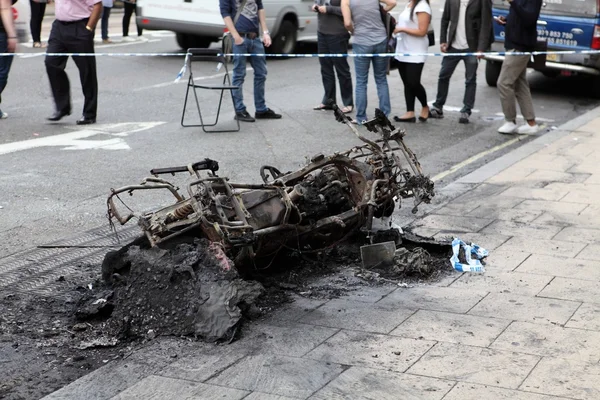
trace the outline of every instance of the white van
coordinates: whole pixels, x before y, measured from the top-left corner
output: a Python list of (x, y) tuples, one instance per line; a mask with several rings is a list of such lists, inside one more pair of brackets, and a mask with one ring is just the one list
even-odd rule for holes
[[(185, 49), (192, 47), (208, 47), (210, 43), (220, 40), (223, 35), (225, 27), (220, 13), (218, 0), (137, 0), (137, 22), (143, 29), (152, 30), (169, 30), (175, 32), (179, 46)], [(294, 52), (297, 41), (317, 41), (317, 14), (310, 10), (314, 0), (262, 0), (267, 16), (267, 23), (273, 39), (273, 44), (268, 50), (274, 53), (290, 54)]]
[(29, 27), (31, 11), (30, 5), (28, 0), (18, 0), (12, 7), (13, 17), (15, 22), (15, 26), (18, 40), (19, 43), (27, 43), (31, 41), (30, 26)]

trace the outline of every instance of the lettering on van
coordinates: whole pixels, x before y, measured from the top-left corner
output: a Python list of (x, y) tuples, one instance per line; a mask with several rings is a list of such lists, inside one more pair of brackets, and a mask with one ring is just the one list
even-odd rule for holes
[(538, 28), (537, 31), (539, 40), (546, 41), (550, 45), (554, 44), (555, 45), (572, 46), (574, 47), (578, 45), (578, 41), (574, 39), (574, 34), (570, 32), (553, 31), (542, 28)]

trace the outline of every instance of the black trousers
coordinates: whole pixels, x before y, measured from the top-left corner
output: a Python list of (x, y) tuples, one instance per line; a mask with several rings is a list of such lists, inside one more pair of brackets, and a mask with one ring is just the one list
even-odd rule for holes
[(427, 99), (426, 92), (421, 82), (421, 77), (424, 65), (424, 63), (413, 63), (399, 62), (398, 65), (399, 72), (404, 85), (404, 92), (407, 110), (409, 112), (413, 112), (415, 107), (415, 98), (418, 99), (423, 107), (427, 107)]
[(30, 20), (30, 29), (33, 41), (34, 42), (41, 42), (41, 29), (46, 7), (46, 3), (35, 2), (32, 0), (30, 0), (31, 17)]
[[(48, 44), (47, 53), (94, 53), (94, 33), (86, 29), (87, 20), (72, 22), (62, 22), (57, 20), (53, 23)], [(70, 84), (65, 69), (68, 58), (67, 56), (46, 56), (45, 63), (48, 76), (57, 111), (62, 112), (71, 112)], [(79, 71), (84, 99), (83, 117), (95, 119), (97, 112), (97, 102), (98, 88), (95, 56), (72, 56)]]
[[(124, 1), (124, 5), (123, 28), (123, 37), (127, 37), (129, 34), (129, 30), (130, 20), (133, 13), (137, 16), (136, 4), (129, 3)], [(141, 36), (144, 30), (136, 23), (138, 36)]]
[[(319, 58), (321, 69), (321, 73), (324, 90), (324, 96), (321, 103), (328, 106), (330, 101), (337, 103), (336, 90), (335, 71), (337, 73), (343, 105), (346, 106), (353, 106), (353, 94), (352, 79), (350, 69), (347, 58), (343, 57), (337, 58), (333, 57)], [(318, 32), (318, 50), (319, 54), (347, 54), (348, 50), (350, 34), (334, 35), (329, 35)]]

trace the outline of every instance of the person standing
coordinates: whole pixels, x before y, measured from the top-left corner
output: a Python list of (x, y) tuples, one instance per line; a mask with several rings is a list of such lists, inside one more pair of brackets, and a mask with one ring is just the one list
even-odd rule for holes
[[(358, 54), (379, 54), (387, 52), (387, 32), (382, 19), (379, 0), (342, 0), (341, 4), (345, 27), (353, 36), (353, 53)], [(356, 102), (356, 118), (355, 123), (362, 124), (367, 120), (367, 88), (370, 64), (373, 63), (373, 70), (379, 101), (379, 109), (388, 117), (391, 111), (389, 91), (387, 79), (388, 59), (384, 57), (371, 57), (359, 56), (354, 58), (356, 82), (355, 96)], [(396, 0), (381, 0), (385, 4), (384, 9), (388, 12), (396, 6)]]
[[(341, 0), (315, 0), (313, 7), (313, 11), (318, 12), (318, 54), (347, 54), (349, 45), (350, 36), (344, 25), (341, 8)], [(336, 102), (337, 98), (336, 91), (335, 72), (337, 72), (343, 106), (341, 109), (343, 113), (349, 113), (353, 111), (353, 107), (352, 79), (348, 62), (347, 57), (320, 57), (321, 74), (324, 90), (324, 95), (320, 105), (314, 108), (316, 110), (328, 110), (332, 108), (330, 101)]]
[[(266, 22), (266, 14), (261, 0), (219, 0), (221, 16), (234, 41), (233, 54), (239, 54), (249, 53), (265, 55), (265, 46), (269, 47), (272, 43)], [(253, 123), (256, 119), (278, 119), (283, 117), (266, 106), (265, 97), (265, 85), (267, 74), (266, 57), (262, 56), (248, 57), (254, 72), (254, 94), (255, 114), (254, 118), (249, 114), (243, 100), (243, 85), (246, 73), (246, 57), (240, 56), (233, 56), (233, 65), (232, 84), (240, 88), (233, 91), (233, 98), (235, 106), (236, 120)], [(263, 41), (259, 35), (259, 27), (263, 33)], [(237, 14), (238, 20), (234, 23)], [(243, 5), (243, 10), (238, 9)]]
[[(531, 55), (513, 55), (507, 54), (503, 62), (497, 85), (503, 111), (506, 122), (498, 129), (498, 133), (507, 134), (515, 133), (522, 134), (535, 134), (539, 129), (535, 117), (535, 113), (526, 73), (527, 68)], [(534, 52), (537, 42), (537, 21), (539, 17), (543, 0), (507, 0), (510, 5), (508, 16), (499, 18), (497, 22), (505, 26), (505, 48), (507, 52)], [(518, 128), (516, 123), (516, 102), (517, 100), (526, 123)]]
[(29, 0), (31, 13), (30, 20), (30, 29), (33, 41), (33, 48), (40, 48), (45, 47), (41, 41), (41, 29), (46, 7), (48, 0)]
[[(12, 12), (12, 5), (16, 3), (17, 0), (0, 0), (0, 53), (13, 53), (16, 51), (17, 41), (17, 35)], [(13, 60), (13, 56), (0, 56), (0, 105), (2, 100), (2, 94), (7, 84), (9, 71)], [(0, 119), (5, 119), (9, 116), (0, 109)]]
[[(395, 33), (397, 40), (396, 53), (415, 53), (422, 54), (427, 53), (429, 45), (427, 34), (431, 19), (431, 9), (428, 0), (410, 0), (403, 11), (398, 15)], [(412, 123), (416, 122), (415, 111), (415, 97), (421, 102), (422, 108), (419, 120), (425, 122), (429, 116), (429, 110), (426, 92), (421, 82), (421, 77), (426, 57), (425, 55), (414, 55), (410, 56), (396, 56), (399, 72), (404, 85), (404, 93), (407, 112), (401, 117), (395, 116), (394, 120), (398, 122), (407, 122)]]
[(110, 39), (108, 35), (108, 27), (110, 15), (113, 5), (113, 0), (102, 0), (102, 4), (103, 6), (102, 10), (101, 23), (101, 29), (102, 43), (107, 44), (114, 43)]
[[(489, 49), (493, 40), (492, 13), (492, 4), (490, 0), (446, 0), (441, 22), (440, 47), (441, 52), (450, 54), (457, 53), (482, 53)], [(443, 56), (438, 82), (437, 97), (430, 110), (430, 118), (443, 118), (443, 107), (447, 99), (449, 88), (450, 80), (458, 64), (463, 61), (465, 65), (465, 91), (463, 101), (463, 107), (460, 111), (459, 123), (468, 123), (475, 102), (476, 92), (476, 82), (478, 63), (482, 55), (476, 56)]]
[[(96, 25), (102, 12), (102, 5), (101, 0), (55, 0), (55, 20), (52, 27), (48, 44), (47, 53), (94, 53), (94, 33)], [(46, 68), (56, 108), (55, 113), (47, 119), (53, 121), (59, 121), (64, 117), (71, 114), (71, 106), (70, 83), (65, 68), (69, 56), (53, 56), (47, 55), (45, 61)], [(97, 80), (95, 56), (72, 56), (79, 71), (84, 98), (83, 117), (76, 121), (79, 126), (96, 123), (98, 85)]]
[[(129, 37), (129, 27), (131, 18), (134, 13), (137, 18), (137, 11), (136, 0), (123, 0), (124, 6), (124, 14), (122, 22), (123, 36), (123, 41), (133, 41), (135, 40)], [(136, 19), (137, 34), (138, 38), (142, 37), (143, 29), (138, 25)]]

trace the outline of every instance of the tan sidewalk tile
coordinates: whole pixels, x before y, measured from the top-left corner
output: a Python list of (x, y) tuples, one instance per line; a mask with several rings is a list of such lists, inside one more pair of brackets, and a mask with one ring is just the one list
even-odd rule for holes
[(299, 322), (309, 324), (338, 328), (357, 330), (366, 332), (381, 333), (388, 333), (414, 313), (414, 310), (404, 309), (399, 309), (392, 311), (374, 304), (353, 301), (349, 301), (344, 299), (334, 299), (303, 317)]
[(519, 389), (558, 396), (564, 396), (569, 398), (585, 400), (596, 400), (600, 399), (600, 365), (596, 364), (589, 364), (572, 360), (543, 358)]
[(478, 290), (485, 290), (492, 293), (510, 293), (528, 296), (534, 296), (540, 292), (554, 277), (535, 274), (529, 274), (517, 272), (511, 272), (493, 271), (492, 268), (486, 268), (486, 273), (482, 274), (473, 274), (465, 273), (449, 287), (453, 287), (466, 289), (470, 288)]
[(496, 340), (491, 346), (491, 348), (537, 355), (547, 357), (558, 357), (596, 363), (600, 358), (600, 332), (582, 330), (550, 325), (545, 325), (523, 322), (513, 322)]
[(600, 244), (590, 244), (584, 248), (578, 255), (577, 258), (580, 259), (593, 260), (600, 261)]
[(500, 333), (510, 324), (510, 320), (506, 320), (491, 318), (486, 318), (467, 315), (420, 310), (389, 334), (404, 337), (417, 338), (483, 347), (488, 347)]
[(499, 250), (508, 251), (528, 251), (538, 255), (546, 255), (568, 257), (574, 257), (585, 247), (586, 243), (571, 243), (558, 240), (549, 240), (527, 239), (526, 244), (522, 238), (513, 237), (501, 246), (500, 245)]
[(569, 157), (547, 154), (534, 153), (534, 154), (520, 161), (513, 165), (514, 168), (527, 169), (556, 171), (563, 172), (570, 168), (575, 162)]
[(600, 304), (600, 286), (598, 282), (560, 277), (556, 277), (552, 281), (538, 296), (543, 297), (591, 303), (596, 303)]
[(490, 254), (486, 260), (486, 270), (491, 272), (502, 271), (511, 271), (518, 267), (522, 263), (532, 254), (520, 251), (513, 251), (498, 249), (495, 250), (490, 252)]
[(534, 254), (522, 263), (516, 270), (518, 272), (541, 274), (553, 276), (571, 277), (577, 279), (596, 281), (600, 281), (600, 269), (597, 262), (593, 261), (569, 258), (540, 255)]
[(547, 145), (542, 149), (537, 152), (543, 154), (554, 154), (556, 155), (563, 150), (567, 150), (577, 146), (584, 143), (584, 140), (589, 137), (589, 133), (571, 132), (565, 136)]
[(586, 216), (595, 217), (599, 215), (600, 213), (600, 204), (590, 204), (579, 214), (582, 216)]
[(406, 308), (415, 310), (419, 309), (439, 311), (446, 311), (460, 313), (465, 313), (483, 298), (488, 293), (485, 291), (460, 289), (444, 287), (426, 287), (400, 288), (388, 295), (376, 304), (392, 309), (399, 309)]
[(600, 194), (581, 189), (575, 189), (568, 192), (569, 193), (560, 200), (562, 201), (576, 203), (595, 205), (600, 205)]
[(303, 357), (325, 362), (374, 368), (399, 372), (403, 372), (414, 363), (434, 345), (434, 341), (421, 340), (353, 331), (340, 331), (340, 332)]
[(559, 190), (572, 191), (577, 190), (586, 191), (591, 193), (600, 194), (600, 185), (596, 184), (576, 183), (570, 183), (554, 182), (548, 184), (545, 188), (561, 191)]
[(600, 305), (596, 304), (588, 303), (583, 303), (566, 325), (569, 328), (588, 329), (586, 330), (600, 331)]
[(490, 218), (503, 221), (513, 221), (519, 223), (529, 223), (533, 221), (543, 213), (543, 210), (532, 210), (508, 209), (504, 209), (491, 206), (482, 206), (473, 210), (466, 215), (485, 218)]
[(580, 304), (579, 302), (522, 296), (506, 293), (491, 293), (474, 307), (469, 313), (471, 315), (477, 315), (487, 317), (494, 317), (522, 321), (527, 321), (542, 324), (565, 324), (573, 314)]
[(593, 134), (597, 134), (600, 130), (600, 118), (596, 118), (588, 123), (576, 129), (577, 132), (588, 132)]
[(310, 299), (297, 295), (293, 295), (292, 298), (293, 301), (284, 305), (269, 316), (267, 320), (267, 323), (283, 321), (296, 321), (298, 320), (311, 311), (324, 304), (328, 300), (322, 300)]
[(433, 214), (427, 216), (421, 220), (416, 222), (415, 226), (427, 228), (434, 228), (440, 230), (450, 230), (458, 232), (476, 232), (488, 224), (492, 222), (492, 219), (469, 217), (462, 217), (443, 215), (437, 215)]
[(600, 184), (600, 173), (594, 173), (596, 174), (592, 174), (583, 182), (586, 184)]
[(525, 200), (519, 204), (514, 207), (515, 210), (526, 210), (548, 212), (552, 212), (568, 214), (577, 214), (581, 212), (586, 208), (586, 204), (576, 203), (571, 203), (560, 201), (531, 200), (530, 200)]
[(310, 398), (312, 400), (350, 399), (357, 400), (368, 400), (372, 399), (383, 400), (395, 400), (399, 399), (440, 400), (454, 386), (454, 382), (419, 376), (358, 367), (351, 367)]
[(135, 385), (122, 392), (118, 395), (112, 398), (112, 400), (133, 400), (146, 399), (150, 400), (169, 399), (204, 399), (225, 398), (234, 400), (243, 398), (248, 395), (248, 391), (239, 390), (230, 388), (210, 385), (196, 382), (192, 382), (180, 379), (176, 379), (150, 375)]
[(508, 168), (495, 175), (487, 180), (486, 182), (496, 184), (512, 183), (524, 180), (525, 178), (536, 170), (535, 168), (528, 168), (518, 167), (513, 165)]
[(345, 369), (340, 365), (320, 362), (307, 359), (280, 356), (260, 355), (247, 357), (224, 371), (214, 378), (210, 379), (207, 383), (243, 390), (256, 391), (296, 398), (306, 398), (329, 382)]
[(163, 377), (180, 379), (184, 379), (189, 381), (202, 382), (213, 376), (217, 372), (231, 365), (249, 353), (246, 351), (236, 351), (232, 348), (226, 349), (220, 352), (212, 352), (202, 351), (202, 357), (198, 357), (196, 354), (184, 357), (165, 367), (155, 374)]
[(463, 383), (459, 382), (444, 398), (444, 400), (568, 400), (567, 398), (543, 395), (539, 394), (521, 391), (469, 383)]
[[(588, 137), (579, 137), (575, 142), (576, 144), (572, 146), (568, 147), (564, 147), (554, 152), (553, 154), (565, 156), (575, 157), (579, 159), (584, 159), (589, 156), (597, 150), (597, 145)], [(575, 133), (575, 135), (580, 136), (579, 133)]]
[[(292, 400), (293, 398), (291, 397), (276, 395), (269, 394), (255, 391), (243, 399), (244, 400)], [(200, 399), (188, 399), (191, 400), (202, 400)], [(559, 400), (561, 399), (556, 399)]]
[(560, 189), (538, 188), (532, 188), (520, 186), (513, 186), (501, 194), (501, 196), (517, 197), (529, 200), (539, 200), (556, 201), (560, 200), (570, 192), (568, 190)]
[(547, 225), (536, 225), (529, 223), (520, 223), (512, 221), (496, 221), (481, 230), (481, 233), (496, 234), (507, 236), (513, 236), (526, 238), (543, 239), (552, 239), (556, 234), (562, 230), (562, 227), (551, 226)]
[(457, 237), (461, 239), (467, 243), (474, 243), (481, 246), (490, 251), (495, 250), (509, 240), (510, 236), (501, 235), (495, 234), (479, 233), (475, 233), (447, 232), (441, 231), (436, 234), (433, 238), (440, 239), (444, 239)]
[(543, 225), (549, 225), (565, 227), (571, 226), (585, 228), (600, 229), (600, 215), (593, 216), (573, 215), (575, 214), (549, 212), (543, 214), (533, 222), (534, 224)]
[(581, 244), (582, 243), (593, 243), (600, 242), (600, 229), (593, 229), (577, 227), (566, 227), (553, 238), (554, 240), (565, 241)]
[(539, 360), (539, 356), (500, 351), (484, 348), (445, 343), (439, 343), (406, 372), (419, 375), (498, 386), (515, 389), (520, 385)]
[(600, 174), (600, 164), (594, 161), (591, 161), (587, 160), (589, 161), (584, 161), (580, 163), (578, 163), (569, 169), (568, 170), (569, 173), (579, 173), (596, 174)]

